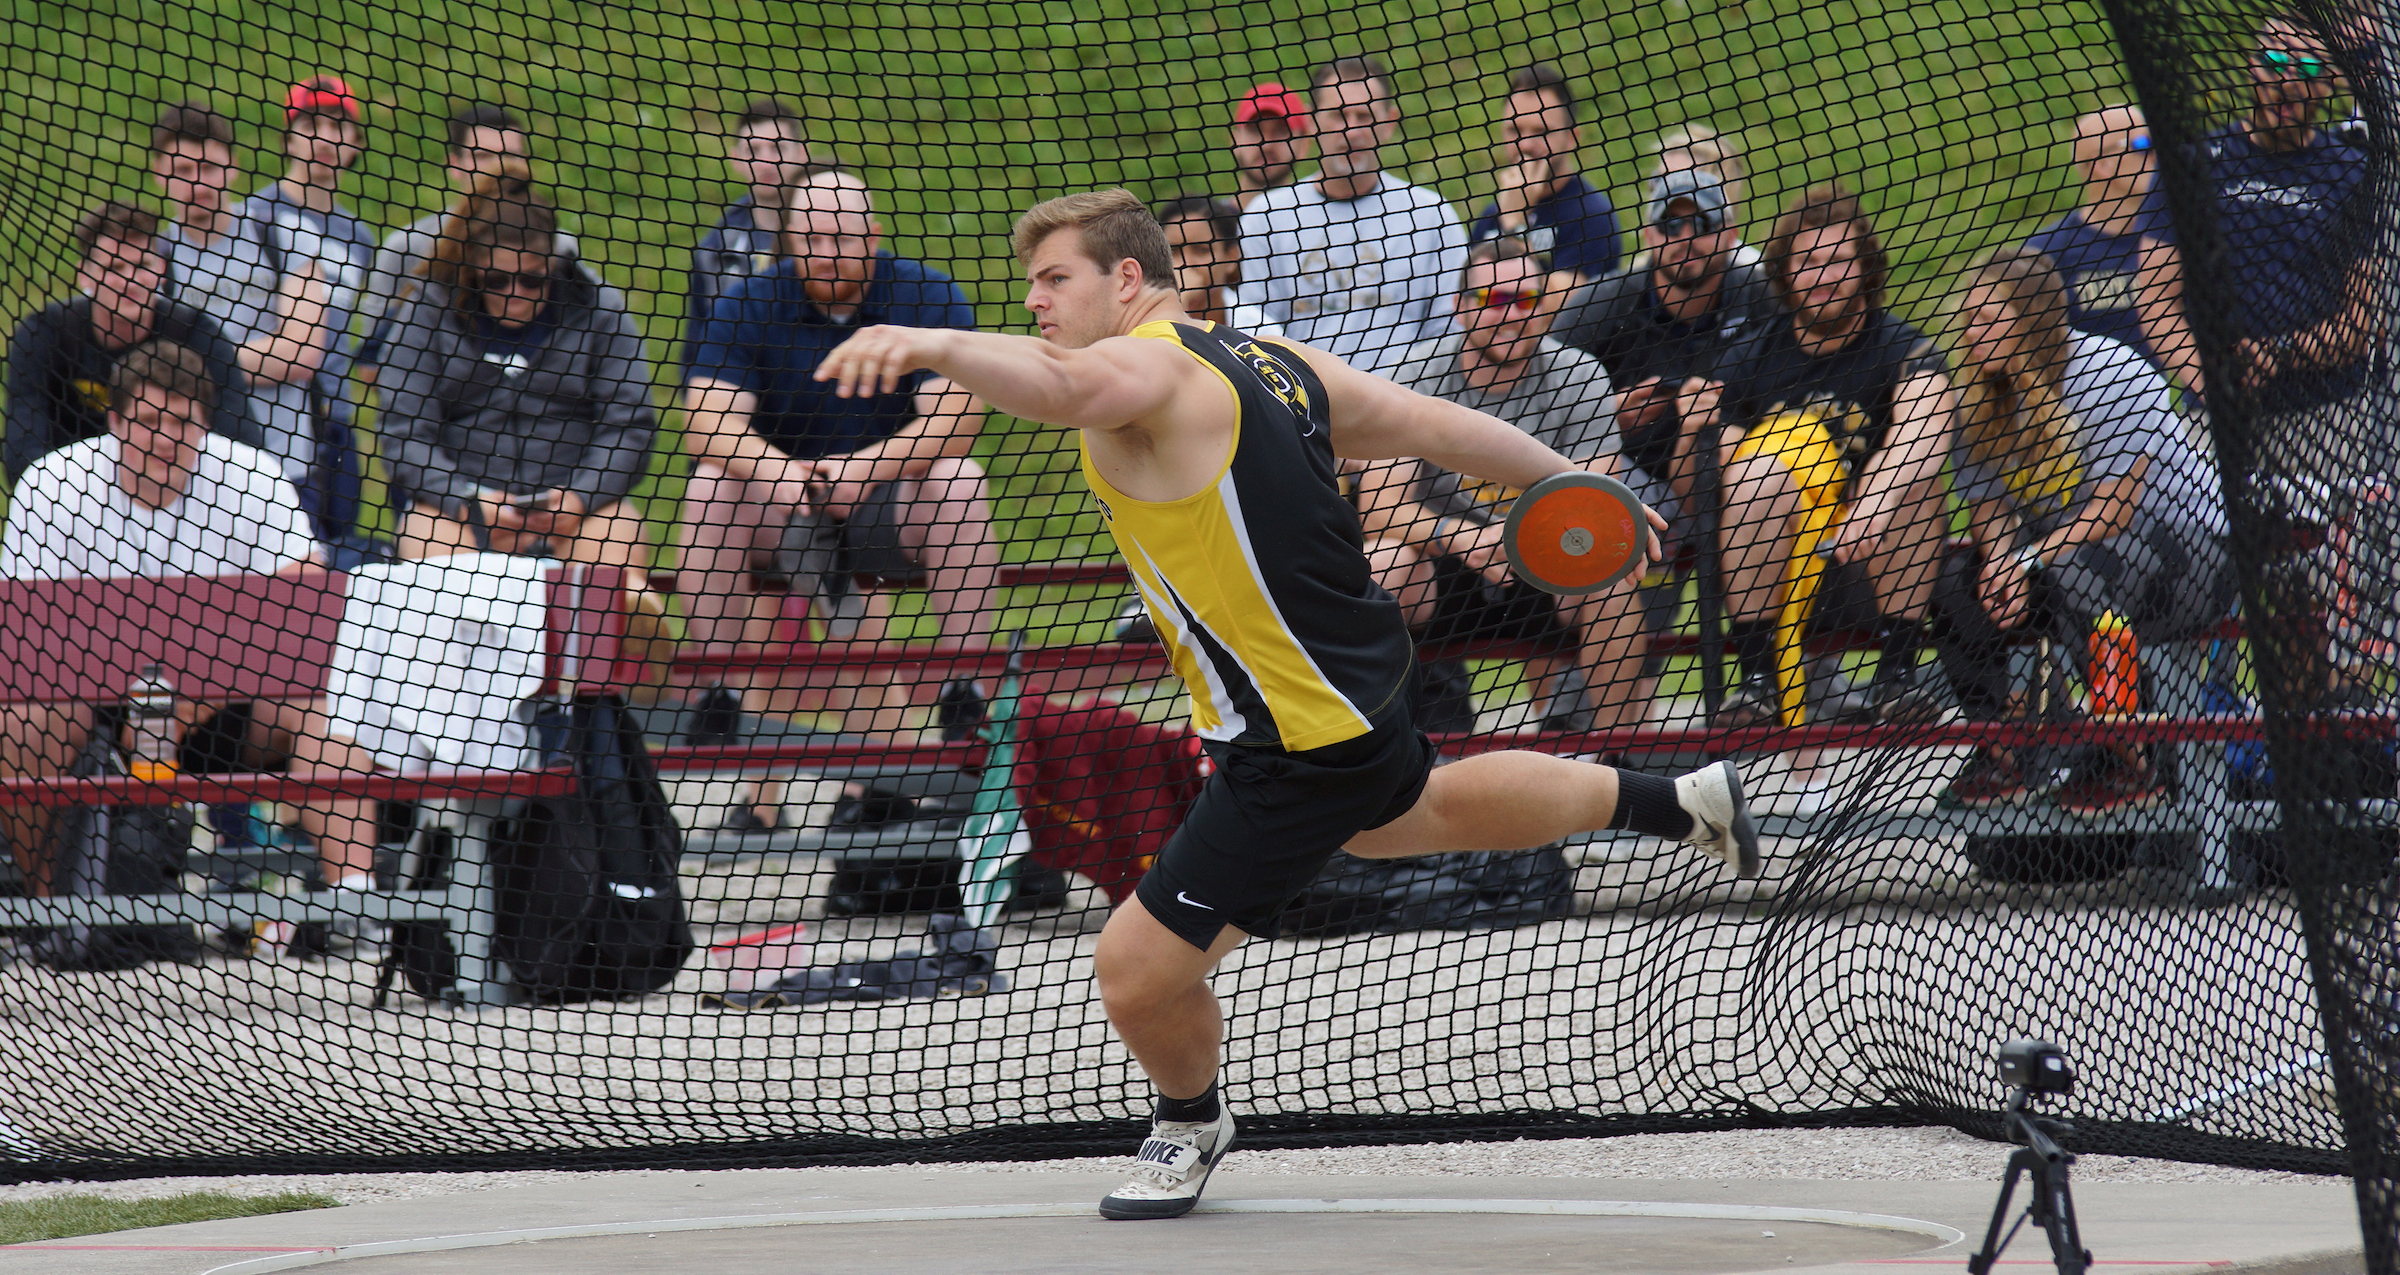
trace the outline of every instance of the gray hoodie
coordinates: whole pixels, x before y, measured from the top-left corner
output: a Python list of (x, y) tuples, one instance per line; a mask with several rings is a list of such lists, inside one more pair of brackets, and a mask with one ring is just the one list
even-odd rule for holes
[(591, 511), (620, 500), (646, 469), (655, 432), (650, 366), (621, 292), (586, 279), (572, 258), (560, 257), (539, 343), (511, 358), (490, 347), (479, 315), (453, 305), (451, 291), (436, 283), (396, 305), (380, 385), (387, 396), (379, 427), (400, 503), (497, 488), (521, 495), (558, 487), (575, 492)]

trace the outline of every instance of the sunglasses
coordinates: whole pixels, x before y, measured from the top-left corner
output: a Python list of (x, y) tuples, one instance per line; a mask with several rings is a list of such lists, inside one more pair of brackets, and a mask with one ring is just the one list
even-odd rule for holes
[(486, 292), (503, 292), (519, 290), (535, 293), (543, 290), (550, 276), (547, 269), (515, 272), (509, 272), (484, 269), (476, 272), (476, 285), (478, 290)]
[(2331, 76), (2335, 70), (2323, 59), (2279, 49), (2265, 49), (2258, 52), (2254, 59), (2254, 64), (2270, 72), (2312, 80)]
[(1684, 216), (1667, 216), (1659, 218), (1651, 224), (1663, 234), (1670, 239), (1712, 233), (1717, 228), (1712, 218), (1704, 213)]
[(1521, 312), (1531, 313), (1543, 294), (1540, 290), (1522, 291), (1493, 288), (1469, 289), (1466, 295), (1476, 308), (1513, 308)]

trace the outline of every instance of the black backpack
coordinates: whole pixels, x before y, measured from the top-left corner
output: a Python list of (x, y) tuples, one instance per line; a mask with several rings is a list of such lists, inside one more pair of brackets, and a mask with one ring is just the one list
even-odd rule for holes
[[(695, 948), (677, 878), (682, 840), (638, 724), (616, 696), (594, 694), (545, 710), (538, 725), (550, 766), (570, 766), (578, 781), (573, 795), (516, 803), (493, 825), (490, 853), (498, 919), (492, 952), (517, 988), (534, 1000), (552, 1002), (643, 995), (669, 985)], [(438, 997), (456, 978), (455, 946), (439, 922), (395, 923), (377, 995), (379, 1007), (395, 972), (427, 1000)]]
[[(63, 897), (181, 894), (195, 818), (190, 806), (84, 806), (61, 811), (52, 839), (54, 890)], [(34, 942), (30, 954), (32, 960), (59, 970), (98, 971), (131, 969), (155, 960), (194, 962), (202, 953), (191, 924), (141, 925), (69, 925), (53, 928)], [(126, 775), (124, 756), (115, 741), (123, 719), (114, 708), (101, 710), (97, 729), (67, 772), (74, 778)]]

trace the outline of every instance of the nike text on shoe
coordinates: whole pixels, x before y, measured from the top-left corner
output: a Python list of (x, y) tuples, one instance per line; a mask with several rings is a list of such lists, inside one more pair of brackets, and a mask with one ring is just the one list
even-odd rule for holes
[(1744, 796), (1740, 773), (1732, 761), (1724, 761), (1674, 780), (1678, 804), (1694, 819), (1694, 829), (1686, 840), (1734, 868), (1740, 878), (1755, 878), (1761, 874), (1762, 864), (1757, 832)]
[(1194, 1208), (1212, 1172), (1235, 1141), (1235, 1125), (1229, 1109), (1221, 1103), (1217, 1120), (1207, 1123), (1157, 1121), (1138, 1153), (1132, 1180), (1102, 1200), (1098, 1211), (1109, 1220), (1163, 1219), (1182, 1216)]

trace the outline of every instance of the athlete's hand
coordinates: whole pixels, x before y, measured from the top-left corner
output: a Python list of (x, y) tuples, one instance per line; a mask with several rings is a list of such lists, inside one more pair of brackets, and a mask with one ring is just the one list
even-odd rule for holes
[(1980, 602), (1996, 626), (2004, 631), (2014, 628), (2026, 618), (2029, 600), (2029, 579), (2023, 564), (2015, 555), (1993, 557), (1983, 564), (1979, 586)]
[(893, 393), (910, 373), (930, 367), (943, 330), (878, 324), (861, 330), (828, 354), (811, 376), (816, 382), (834, 381), (837, 397), (867, 397)]

